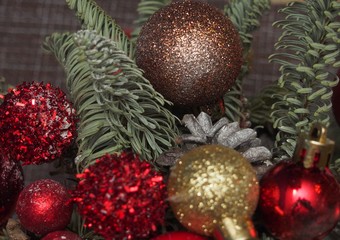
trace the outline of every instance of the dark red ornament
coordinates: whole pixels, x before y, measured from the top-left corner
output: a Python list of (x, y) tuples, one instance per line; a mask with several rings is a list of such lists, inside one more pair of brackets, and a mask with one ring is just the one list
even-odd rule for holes
[(32, 164), (40, 164), (52, 161), (61, 155), (64, 150), (69, 146), (75, 137), (76, 133), (76, 120), (75, 111), (63, 92), (58, 88), (53, 88), (50, 84), (36, 83), (23, 83), (8, 93), (5, 97), (4, 101), (0, 107), (0, 143), (5, 154), (9, 154), (13, 160), (22, 161), (23, 165)]
[(313, 138), (301, 140), (297, 147), (296, 152), (292, 161), (279, 163), (275, 167), (265, 174), (260, 183), (260, 199), (258, 207), (259, 211), (259, 215), (268, 231), (275, 237), (282, 240), (302, 240), (321, 239), (331, 231), (338, 221), (340, 216), (340, 190), (339, 185), (327, 166), (334, 143), (330, 142), (323, 133), (319, 138)]
[(41, 240), (81, 240), (81, 238), (76, 234), (72, 232), (68, 231), (54, 231), (56, 232), (52, 232), (43, 237)]
[(24, 185), (23, 171), (19, 163), (11, 160), (4, 154), (0, 154), (0, 229), (5, 225), (8, 219), (14, 211), (16, 203), (18, 196)]
[(140, 160), (138, 156), (128, 152), (124, 152), (119, 155), (106, 155), (96, 161), (96, 163), (77, 176), (80, 181), (74, 193), (74, 199), (78, 205), (79, 212), (84, 217), (86, 226), (95, 229), (93, 230), (107, 239), (141, 239), (146, 237), (155, 230), (157, 225), (163, 223), (165, 215), (166, 203), (166, 187), (161, 174), (155, 171), (149, 163)]
[(156, 237), (151, 240), (207, 240), (208, 238), (192, 233), (188, 232), (170, 232)]
[(70, 197), (65, 187), (56, 181), (49, 179), (42, 179), (34, 182), (25, 187), (20, 194), (19, 197), (16, 208), (16, 212), (22, 225), (25, 229), (38, 235), (42, 235), (59, 230), (63, 230), (69, 224), (73, 208), (70, 199)]

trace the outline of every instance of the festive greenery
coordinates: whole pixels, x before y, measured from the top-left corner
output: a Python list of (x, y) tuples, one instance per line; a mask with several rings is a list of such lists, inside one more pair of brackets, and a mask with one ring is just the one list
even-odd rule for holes
[(134, 44), (126, 35), (120, 26), (107, 14), (97, 5), (95, 1), (91, 0), (66, 0), (69, 7), (76, 12), (76, 15), (79, 19), (84, 28), (91, 30), (95, 30), (99, 34), (105, 37), (112, 39), (117, 44), (117, 48), (125, 52), (130, 58), (134, 59)]
[(336, 86), (339, 80), (331, 71), (328, 67), (340, 67), (339, 57), (340, 53), (339, 47), (340, 39), (340, 23), (337, 19), (340, 8), (340, 4), (335, 0), (307, 0), (304, 2), (293, 2), (280, 11), (287, 16), (285, 19), (275, 23), (283, 32), (275, 48), (283, 51), (273, 54), (269, 59), (280, 64), (281, 76), (278, 81), (278, 86), (288, 91), (285, 95), (277, 96), (279, 100), (273, 104), (274, 110), (272, 114), (274, 125), (279, 131), (276, 137), (276, 156), (281, 159), (292, 156), (296, 143), (296, 136), (300, 131), (308, 129), (312, 123), (317, 121), (328, 125), (331, 106), (332, 87)]
[(143, 78), (142, 73), (125, 53), (118, 49), (115, 42), (91, 31), (82, 31), (74, 35), (70, 34), (54, 34), (45, 41), (45, 49), (52, 51), (64, 67), (67, 74), (67, 85), (70, 91), (80, 119), (78, 130), (78, 143), (79, 147), (77, 163), (82, 167), (78, 171), (92, 163), (96, 159), (107, 153), (114, 153), (130, 147), (143, 158), (152, 161), (165, 149), (171, 147), (177, 133), (174, 116), (163, 105), (169, 103), (160, 94), (155, 91), (147, 80)]
[(252, 32), (257, 29), (260, 25), (259, 18), (261, 17), (265, 10), (268, 10), (270, 6), (270, 0), (232, 0), (229, 4), (224, 7), (224, 12), (231, 20), (234, 24), (238, 31), (242, 42), (243, 48), (243, 58), (244, 62), (242, 67), (241, 72), (236, 81), (233, 87), (225, 94), (224, 98), (224, 102), (226, 110), (226, 116), (228, 120), (232, 122), (239, 121), (243, 126), (242, 122), (247, 121), (247, 117), (245, 113), (245, 100), (243, 94), (243, 86), (242, 88), (243, 79), (249, 72), (251, 45), (253, 37)]
[[(129, 147), (143, 158), (153, 163), (156, 158), (175, 145), (176, 136), (180, 136), (177, 127), (177, 118), (166, 108), (172, 104), (156, 92), (135, 63), (135, 41), (142, 26), (154, 12), (170, 3), (172, 0), (141, 0), (137, 9), (139, 16), (135, 22), (137, 26), (132, 39), (128, 38), (120, 26), (92, 0), (66, 0), (68, 5), (76, 14), (85, 30), (74, 33), (55, 33), (45, 39), (44, 46), (45, 51), (53, 53), (64, 69), (66, 74), (67, 87), (76, 108), (79, 119), (77, 144), (78, 152), (76, 162), (78, 167), (77, 171), (81, 172), (98, 158), (108, 153), (120, 152)], [(243, 46), (243, 54), (244, 62), (241, 73), (232, 89), (224, 95), (225, 115), (230, 122), (240, 122), (244, 127), (249, 119), (255, 125), (271, 125), (277, 131), (275, 155), (277, 160), (291, 157), (296, 144), (296, 138), (299, 132), (306, 129), (316, 121), (329, 125), (329, 114), (331, 107), (332, 88), (338, 84), (339, 80), (333, 73), (335, 68), (340, 67), (340, 23), (338, 19), (340, 12), (340, 4), (335, 0), (309, 0), (291, 3), (280, 11), (287, 16), (274, 24), (284, 31), (276, 46), (277, 52), (270, 57), (271, 61), (279, 63), (281, 75), (276, 84), (267, 87), (247, 106), (242, 89), (243, 79), (249, 71), (253, 31), (260, 26), (259, 19), (265, 10), (269, 9), (270, 0), (230, 0), (224, 9), (225, 15), (229, 16), (239, 32)], [(83, 220), (75, 213), (69, 229), (88, 239), (102, 239), (83, 227)], [(6, 85), (1, 79), (0, 90), (4, 92)], [(334, 166), (335, 171), (340, 171), (340, 160)], [(333, 232), (330, 236), (335, 239), (339, 236)], [(262, 234), (261, 239), (273, 239)], [(0, 236), (0, 240), (9, 238)], [(248, 120), (247, 110), (251, 116)], [(167, 221), (165, 225), (173, 225)]]

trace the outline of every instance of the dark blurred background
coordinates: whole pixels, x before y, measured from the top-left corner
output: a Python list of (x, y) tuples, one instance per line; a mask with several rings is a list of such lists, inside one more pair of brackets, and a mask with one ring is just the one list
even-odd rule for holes
[[(65, 76), (61, 67), (51, 54), (50, 56), (42, 51), (41, 45), (45, 37), (54, 32), (58, 32), (75, 31), (80, 28), (80, 24), (75, 16), (73, 11), (69, 10), (64, 0), (0, 0), (0, 76), (4, 77), (6, 81), (14, 85), (18, 84), (24, 81), (38, 81), (49, 82), (60, 87), (65, 90)], [(255, 32), (254, 38), (251, 73), (244, 82), (245, 92), (247, 96), (253, 96), (265, 86), (278, 78), (278, 71), (277, 66), (268, 63), (267, 57), (274, 51), (274, 44), (280, 34), (279, 30), (272, 27), (272, 23), (280, 18), (277, 12), (282, 5), (273, 4), (271, 10), (265, 13), (261, 21), (261, 28)], [(137, 15), (137, 6), (140, 0), (97, 0), (98, 4), (111, 15), (122, 28), (127, 29), (133, 29), (135, 20)], [(54, 169), (51, 165), (46, 164), (39, 166), (33, 166), (25, 167), (25, 177), (27, 182), (47, 177), (49, 172)], [(222, 9), (228, 0), (205, 0), (210, 4)], [(64, 176), (58, 178), (64, 180)]]

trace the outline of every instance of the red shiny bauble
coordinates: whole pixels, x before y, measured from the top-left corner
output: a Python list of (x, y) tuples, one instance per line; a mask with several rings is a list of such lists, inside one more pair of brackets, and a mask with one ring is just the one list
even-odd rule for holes
[(22, 169), (19, 163), (14, 161), (11, 161), (6, 155), (0, 154), (0, 229), (7, 221), (13, 212), (15, 208), (16, 202), (20, 192), (22, 189), (24, 184), (23, 173)]
[(156, 230), (158, 224), (162, 224), (164, 220), (166, 206), (166, 188), (163, 177), (159, 172), (155, 171), (149, 163), (140, 160), (138, 156), (128, 152), (124, 152), (119, 155), (106, 155), (96, 161), (96, 163), (84, 170), (83, 174), (78, 174), (77, 177), (80, 181), (74, 192), (74, 199), (78, 206), (78, 210), (85, 220), (85, 225), (90, 228), (107, 239), (123, 240), (124, 239), (143, 239), (149, 236), (149, 234)]
[(264, 225), (271, 234), (275, 237), (282, 240), (301, 240), (322, 239), (326, 234), (330, 232), (339, 220), (340, 212), (339, 206), (340, 192), (339, 185), (333, 176), (327, 168), (323, 171), (316, 167), (306, 168), (301, 163), (281, 162), (263, 176), (260, 183), (260, 199), (258, 207), (259, 215), (262, 219)]
[(23, 83), (8, 93), (0, 107), (0, 144), (4, 153), (9, 154), (13, 160), (22, 161), (23, 165), (32, 164), (40, 164), (52, 161), (61, 156), (65, 149), (71, 145), (76, 135), (76, 118), (75, 111), (63, 92), (58, 88), (53, 88), (50, 84), (36, 83)]
[(72, 232), (68, 231), (54, 231), (56, 232), (52, 232), (43, 237), (41, 240), (81, 240), (81, 238), (76, 234)]
[(188, 232), (170, 232), (156, 237), (151, 240), (207, 240), (208, 238), (192, 233)]
[(21, 223), (24, 228), (29, 231), (39, 235), (44, 235), (51, 232), (64, 229), (69, 224), (72, 212), (72, 205), (70, 202), (70, 197), (65, 187), (56, 181), (48, 179), (42, 179), (34, 182), (24, 188), (20, 194), (19, 197), (16, 208), (16, 212)]

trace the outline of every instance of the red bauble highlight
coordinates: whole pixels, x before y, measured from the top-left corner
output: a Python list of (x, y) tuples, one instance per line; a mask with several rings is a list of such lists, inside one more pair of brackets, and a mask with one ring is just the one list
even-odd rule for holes
[(41, 240), (81, 240), (81, 238), (76, 234), (72, 232), (68, 231), (54, 231), (56, 232), (52, 232), (43, 237)]
[(70, 202), (70, 197), (65, 187), (56, 181), (48, 179), (43, 179), (32, 183), (24, 188), (20, 194), (19, 197), (16, 208), (16, 212), (22, 225), (25, 229), (38, 235), (44, 235), (51, 232), (64, 229), (69, 224), (72, 212), (72, 205)]
[(188, 232), (170, 232), (156, 237), (151, 240), (207, 240), (208, 238), (192, 233)]
[(300, 240), (321, 239), (330, 232), (339, 220), (340, 212), (339, 204), (340, 194), (339, 185), (335, 179), (327, 168), (323, 171), (316, 167), (308, 168), (304, 168), (302, 163), (281, 162), (266, 174), (261, 180), (260, 187), (259, 215), (268, 231), (275, 237), (279, 239)]
[(80, 181), (74, 193), (74, 199), (77, 203), (80, 214), (84, 217), (86, 226), (95, 229), (93, 230), (107, 239), (142, 239), (149, 236), (149, 234), (155, 230), (157, 225), (163, 223), (165, 215), (165, 210), (167, 206), (165, 202), (166, 196), (166, 187), (161, 174), (155, 171), (149, 163), (140, 160), (139, 157), (131, 153), (124, 152), (119, 155), (106, 155), (96, 161), (96, 163), (77, 176)]
[(23, 172), (21, 167), (19, 163), (11, 160), (5, 155), (0, 153), (0, 229), (5, 225), (7, 221), (13, 212), (15, 208), (16, 202), (20, 192), (24, 185)]
[(5, 154), (9, 154), (13, 160), (22, 161), (23, 165), (32, 164), (40, 164), (52, 161), (60, 156), (66, 148), (70, 146), (76, 135), (76, 118), (75, 111), (67, 99), (65, 94), (58, 88), (53, 88), (50, 84), (36, 83), (23, 83), (6, 95), (4, 101), (0, 107), (0, 143)]

